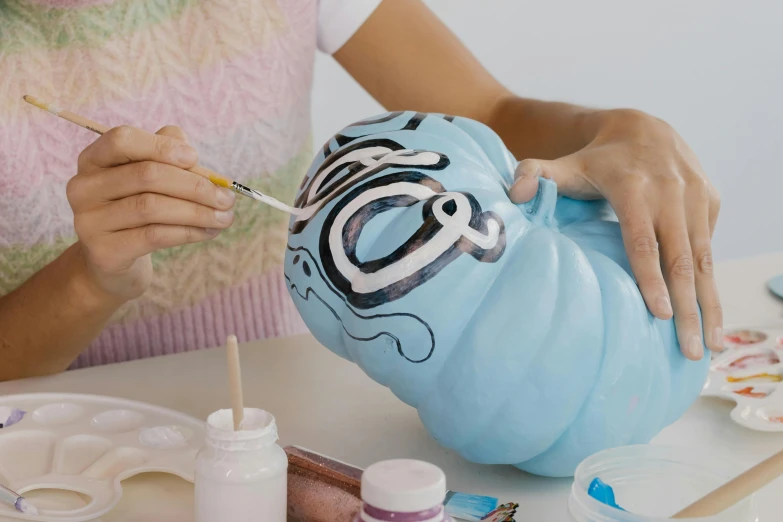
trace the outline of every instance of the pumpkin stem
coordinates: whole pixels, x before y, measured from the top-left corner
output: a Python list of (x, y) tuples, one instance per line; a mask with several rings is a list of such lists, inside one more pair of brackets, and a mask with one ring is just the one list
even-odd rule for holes
[(555, 228), (557, 224), (554, 214), (557, 201), (557, 186), (554, 181), (546, 178), (540, 177), (538, 190), (533, 199), (526, 203), (520, 205), (523, 209), (524, 213), (533, 224)]

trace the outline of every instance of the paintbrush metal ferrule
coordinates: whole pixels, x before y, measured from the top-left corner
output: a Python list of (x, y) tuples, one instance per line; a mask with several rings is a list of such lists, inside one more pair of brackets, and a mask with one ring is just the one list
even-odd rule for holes
[(17, 510), (19, 512), (30, 515), (37, 515), (38, 513), (34, 506), (30, 505), (24, 497), (4, 486), (0, 485), (0, 500)]

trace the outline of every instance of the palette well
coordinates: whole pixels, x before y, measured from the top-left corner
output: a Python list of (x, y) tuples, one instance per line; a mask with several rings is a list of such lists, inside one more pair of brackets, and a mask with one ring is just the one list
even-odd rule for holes
[(0, 517), (39, 521), (81, 522), (98, 518), (110, 511), (122, 498), (121, 481), (138, 474), (149, 472), (170, 473), (190, 482), (194, 480), (195, 455), (204, 443), (204, 423), (187, 415), (148, 404), (109, 397), (67, 394), (31, 394), (0, 397), (0, 482), (22, 495), (38, 490), (56, 490), (75, 493), (86, 500), (80, 504), (53, 509), (42, 508), (39, 516), (24, 515), (7, 506), (0, 506)]
[(731, 418), (740, 425), (759, 431), (783, 431), (783, 325), (774, 327), (748, 327), (728, 329), (724, 338), (726, 350), (722, 353), (713, 356), (709, 375), (702, 392), (703, 396), (713, 396), (728, 399), (738, 403), (731, 413)]

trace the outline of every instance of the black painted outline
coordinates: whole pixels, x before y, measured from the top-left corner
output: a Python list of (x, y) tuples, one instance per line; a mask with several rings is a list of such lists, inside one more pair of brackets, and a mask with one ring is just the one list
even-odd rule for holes
[[(326, 161), (332, 153), (331, 146), (331, 140), (334, 138), (338, 145), (338, 149), (343, 146), (356, 140), (370, 135), (371, 133), (351, 137), (338, 133), (332, 138), (326, 141), (321, 151), (325, 161), (313, 175), (309, 178), (305, 176), (299, 186), (300, 195), (296, 199), (295, 206), (302, 208), (301, 201), (305, 188), (323, 169), (334, 161)], [(346, 127), (345, 130), (388, 122), (400, 117), (406, 111), (393, 111), (383, 116), (373, 119), (360, 120)], [(397, 130), (416, 130), (423, 121), (429, 117), (435, 117), (435, 115), (426, 113), (416, 112), (406, 123), (403, 128), (385, 132), (393, 132)], [(450, 115), (443, 115), (439, 117), (452, 124), (456, 116)]]
[(360, 314), (353, 309), (348, 303), (345, 298), (330, 285), (329, 280), (324, 275), (314, 256), (306, 247), (293, 247), (287, 244), (287, 249), (292, 252), (306, 252), (310, 257), (319, 275), (329, 290), (333, 292), (339, 299), (345, 303), (347, 309), (353, 314), (360, 319), (370, 319), (392, 317), (408, 317), (416, 320), (424, 326), (429, 333), (431, 341), (430, 349), (425, 357), (419, 360), (412, 359), (405, 355), (400, 339), (393, 334), (385, 331), (379, 333), (374, 336), (367, 338), (358, 337), (351, 334), (347, 329), (343, 320), (340, 316), (313, 288), (308, 286), (303, 295), (298, 286), (291, 279), (288, 274), (283, 274), (291, 289), (295, 291), (304, 301), (309, 301), (310, 294), (314, 295), (322, 304), (328, 308), (341, 325), (346, 334), (354, 340), (363, 341), (370, 341), (378, 338), (382, 335), (386, 335), (395, 342), (399, 354), (408, 361), (414, 363), (420, 363), (425, 362), (431, 358), (435, 348), (435, 338), (433, 330), (426, 322), (416, 315), (407, 313), (377, 314), (366, 316)]
[[(316, 198), (312, 201), (308, 203), (308, 197), (311, 191), (313, 183), (325, 169), (336, 163), (348, 154), (356, 150), (374, 147), (383, 147), (393, 151), (404, 150), (403, 146), (397, 142), (389, 139), (370, 139), (339, 150), (327, 158), (308, 181), (302, 191), (294, 203), (296, 207), (303, 208), (318, 201), (318, 198), (329, 194), (320, 191), (316, 194)], [(358, 163), (363, 168), (367, 168), (361, 162), (355, 161), (344, 165), (339, 169), (334, 169), (328, 176), (328, 181), (334, 178), (338, 173), (343, 172), (346, 168), (350, 168)], [(322, 183), (322, 188), (326, 183)]]
[[(391, 168), (409, 168), (413, 167), (424, 170), (443, 170), (451, 163), (446, 155), (436, 152), (415, 150), (410, 153), (415, 154), (426, 152), (431, 152), (439, 156), (439, 161), (431, 165), (412, 165), (399, 163), (385, 163), (373, 168), (355, 180), (352, 185), (343, 185), (337, 182), (330, 185), (329, 190), (319, 191), (310, 203), (305, 204), (303, 199), (297, 201), (296, 206), (300, 208), (313, 205), (319, 205), (319, 209), (308, 218), (294, 222), (293, 226), (289, 230), (292, 235), (301, 233), (322, 208), (336, 198), (342, 195), (361, 182)], [(359, 161), (350, 164), (348, 175), (352, 175), (368, 167)], [(368, 143), (376, 147), (375, 140), (368, 140), (357, 144), (355, 150)], [(379, 159), (383, 155), (377, 155), (372, 158)], [(395, 150), (403, 150), (402, 146), (397, 144), (400, 148)], [(312, 185), (312, 183), (307, 189), (308, 194)], [(300, 198), (304, 197), (306, 193), (303, 193)]]
[[(345, 295), (350, 304), (360, 309), (367, 309), (400, 299), (433, 278), (442, 270), (463, 253), (471, 254), (478, 262), (495, 262), (502, 256), (506, 245), (504, 221), (494, 212), (482, 212), (480, 205), (472, 194), (464, 193), (471, 207), (470, 227), (485, 234), (488, 230), (487, 221), (493, 218), (500, 226), (497, 244), (491, 249), (482, 249), (463, 236), (427, 265), (410, 275), (373, 292), (359, 293), (354, 291), (351, 282), (337, 269), (329, 240), (330, 232), (338, 215), (347, 205), (366, 191), (399, 183), (417, 183), (425, 186), (436, 193), (446, 192), (445, 187), (435, 179), (416, 171), (402, 171), (377, 178), (354, 188), (331, 209), (323, 224), (319, 241), (319, 251), (321, 262), (329, 279), (336, 288)], [(360, 263), (354, 251), (364, 225), (377, 215), (392, 208), (409, 207), (420, 201), (402, 193), (372, 201), (360, 209), (347, 220), (341, 233), (344, 252), (351, 262), (364, 274), (373, 273), (408, 256), (417, 249), (424, 245), (444, 227), (433, 214), (432, 207), (436, 200), (445, 196), (434, 196), (425, 202), (422, 212), (423, 223), (406, 241), (387, 256)]]

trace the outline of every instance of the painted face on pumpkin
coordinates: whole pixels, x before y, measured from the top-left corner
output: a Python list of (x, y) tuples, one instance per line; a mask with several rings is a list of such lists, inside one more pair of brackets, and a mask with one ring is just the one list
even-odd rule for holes
[[(483, 212), (476, 198), (465, 192), (449, 192), (436, 180), (424, 172), (445, 170), (450, 164), (447, 156), (437, 152), (405, 149), (397, 142), (387, 139), (372, 139), (346, 146), (332, 155), (328, 148), (323, 152), (329, 156), (315, 172), (304, 180), (296, 204), (307, 210), (293, 219), (291, 236), (302, 234), (319, 211), (327, 213), (321, 227), (317, 260), (309, 250), (296, 251), (291, 263), (291, 273), (286, 274), (290, 286), (304, 299), (309, 300), (308, 291), (345, 327), (344, 314), (349, 314), (372, 328), (362, 328), (363, 334), (345, 332), (355, 340), (372, 340), (383, 334), (394, 341), (400, 354), (411, 362), (424, 362), (431, 356), (435, 343), (431, 330), (412, 335), (418, 329), (409, 324), (381, 326), (384, 315), (360, 315), (355, 309), (367, 310), (402, 298), (434, 277), (449, 264), (465, 253), (478, 261), (489, 263), (497, 261), (505, 250), (505, 233), (502, 218), (491, 212)], [(391, 247), (388, 254), (371, 259), (360, 260), (356, 251), (363, 231), (372, 220), (388, 212), (422, 203), (420, 225), (405, 241)], [(406, 355), (403, 338), (412, 338), (411, 344), (424, 345), (427, 335), (433, 340), (426, 354)], [(421, 121), (422, 115), (416, 114), (402, 129), (414, 130)], [(325, 296), (333, 294), (343, 302), (343, 306), (330, 306)], [(322, 279), (328, 292), (317, 292), (312, 285), (321, 285), (312, 278)], [(295, 274), (300, 261), (304, 278), (297, 284)], [(342, 136), (336, 140), (345, 144), (353, 140)], [(370, 123), (363, 122), (354, 126), (360, 128)], [(327, 210), (328, 205), (339, 198), (338, 202)], [(419, 317), (415, 320), (426, 326)]]

